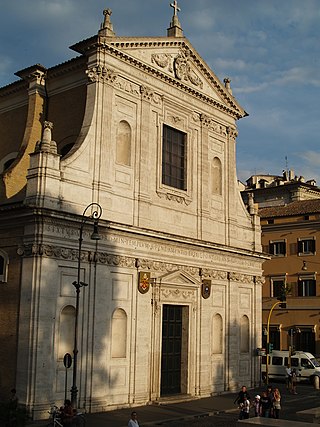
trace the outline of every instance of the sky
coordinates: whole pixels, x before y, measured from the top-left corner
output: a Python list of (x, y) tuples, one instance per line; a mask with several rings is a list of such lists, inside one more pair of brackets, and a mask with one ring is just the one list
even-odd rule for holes
[[(244, 183), (252, 174), (267, 174), (282, 175), (283, 169), (290, 169), (307, 180), (315, 179), (320, 186), (320, 30), (320, 0), (178, 0), (180, 11), (178, 15), (185, 36), (221, 81), (226, 77), (230, 78), (233, 95), (249, 115), (237, 122), (238, 131), (237, 146), (237, 177)], [(13, 73), (29, 66), (39, 63), (48, 68), (78, 55), (68, 48), (75, 43), (96, 34), (103, 19), (103, 10), (109, 7), (112, 11), (111, 21), (117, 36), (165, 36), (173, 14), (172, 0), (2, 0), (0, 19), (0, 88), (18, 79)]]

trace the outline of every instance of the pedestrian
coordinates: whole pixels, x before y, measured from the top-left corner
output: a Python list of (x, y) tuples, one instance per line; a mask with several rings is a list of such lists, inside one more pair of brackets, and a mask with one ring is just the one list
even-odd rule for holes
[(247, 419), (249, 418), (250, 410), (250, 402), (248, 398), (246, 397), (245, 396), (243, 403), (240, 404), (240, 409), (239, 420)]
[(274, 417), (273, 405), (274, 401), (274, 393), (273, 389), (271, 385), (268, 385), (267, 390), (267, 395), (269, 398), (271, 402), (271, 405), (269, 417), (272, 418)]
[(10, 409), (12, 410), (16, 410), (18, 406), (18, 399), (17, 395), (16, 390), (14, 387), (12, 390), (11, 388), (11, 393), (9, 401)]
[(264, 391), (261, 396), (260, 400), (261, 410), (261, 416), (263, 417), (270, 418), (270, 413), (272, 406), (272, 402), (266, 391)]
[(72, 424), (74, 417), (74, 413), (73, 408), (69, 399), (66, 399), (64, 402), (64, 406), (60, 408), (60, 414), (62, 422), (62, 423), (64, 426), (68, 426)]
[(292, 388), (291, 390), (292, 394), (298, 394), (296, 390), (297, 384), (297, 375), (296, 370), (294, 367), (292, 370), (291, 380)]
[(139, 427), (138, 421), (137, 418), (137, 414), (134, 410), (131, 414), (131, 417), (128, 423), (128, 427)]
[(291, 365), (287, 365), (286, 372), (286, 386), (287, 390), (292, 391), (292, 370), (290, 366)]
[(279, 419), (280, 412), (281, 406), (281, 396), (280, 392), (278, 388), (275, 388), (274, 393), (273, 410), (273, 417), (277, 419)]
[(259, 417), (260, 415), (261, 410), (260, 405), (260, 395), (256, 395), (254, 399), (254, 400), (253, 404), (255, 417)]
[(247, 390), (246, 386), (242, 386), (241, 389), (238, 394), (234, 402), (235, 404), (236, 402), (239, 406), (244, 403), (244, 402), (246, 398), (250, 401), (250, 396)]
[(8, 404), (8, 414), (7, 412), (8, 420), (8, 425), (12, 426), (16, 425), (17, 421), (17, 417), (18, 399), (15, 387), (14, 389), (11, 389), (11, 393)]

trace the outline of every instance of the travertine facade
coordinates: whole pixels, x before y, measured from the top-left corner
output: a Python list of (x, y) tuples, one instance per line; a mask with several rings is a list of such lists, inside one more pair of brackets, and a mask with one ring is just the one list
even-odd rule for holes
[[(7, 352), (2, 349), (1, 357), (9, 368), (1, 383), (2, 391), (15, 383), (21, 401), (25, 402), (36, 418), (43, 416), (52, 402), (60, 403), (64, 399), (65, 375), (63, 357), (66, 352), (72, 353), (76, 295), (72, 283), (77, 280), (79, 232), (84, 210), (89, 203), (99, 203), (103, 211), (99, 223), (100, 242), (90, 241), (92, 222), (89, 217), (84, 226), (80, 268), (81, 279), (89, 285), (80, 292), (77, 381), (79, 405), (89, 412), (156, 401), (172, 393), (197, 397), (237, 388), (244, 383), (251, 387), (259, 382), (259, 363), (254, 350), (261, 345), (261, 311), (262, 261), (259, 221), (253, 204), (246, 211), (238, 190), (235, 162), (236, 121), (246, 115), (231, 93), (229, 79), (222, 84), (184, 36), (175, 11), (167, 37), (151, 38), (117, 37), (113, 30), (109, 11), (105, 11), (105, 19), (97, 35), (72, 47), (81, 56), (47, 70), (41, 66), (35, 66), (18, 73), (23, 80), (0, 90), (1, 160), (3, 165), (15, 152), (14, 161), (2, 172), (0, 246), (6, 277), (0, 290), (1, 304), (11, 308), (11, 317), (17, 325), (17, 332), (8, 342), (9, 350), (17, 353), (17, 360), (8, 360)], [(174, 149), (165, 152), (166, 132), (181, 140), (180, 181), (176, 185), (165, 167), (165, 156), (173, 169), (177, 164)], [(6, 123), (11, 114), (19, 117), (23, 131), (17, 126), (11, 150), (6, 144)], [(3, 321), (2, 335), (4, 339), (10, 328)], [(70, 370), (67, 388), (71, 387), (72, 375)], [(149, 280), (138, 286), (143, 275)], [(171, 336), (171, 326), (180, 331)]]

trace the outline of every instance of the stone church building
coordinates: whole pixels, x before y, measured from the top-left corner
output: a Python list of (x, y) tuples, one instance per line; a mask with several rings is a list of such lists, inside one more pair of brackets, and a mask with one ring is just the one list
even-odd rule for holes
[[(0, 89), (0, 338), (0, 392), (3, 397), (15, 386), (20, 402), (25, 404), (35, 419), (46, 417), (50, 404), (61, 404), (72, 386), (77, 406), (91, 412), (163, 401), (169, 396), (198, 398), (237, 389), (243, 384), (254, 387), (259, 381), (259, 361), (255, 349), (261, 345), (261, 323), (262, 264), (265, 258), (261, 251), (260, 223), (253, 203), (246, 209), (241, 199), (236, 176), (236, 122), (247, 115), (232, 94), (229, 78), (221, 82), (184, 36), (174, 3), (174, 13), (165, 37), (118, 37), (113, 29), (110, 10), (105, 10), (103, 23), (96, 35), (70, 47), (77, 53), (73, 59), (48, 69), (38, 64), (17, 72), (20, 79)], [(66, 353), (76, 357), (69, 369), (65, 367)]]

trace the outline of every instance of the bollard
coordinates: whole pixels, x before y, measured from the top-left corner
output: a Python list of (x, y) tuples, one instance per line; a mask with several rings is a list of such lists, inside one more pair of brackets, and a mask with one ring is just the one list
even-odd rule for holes
[(319, 377), (317, 376), (315, 376), (313, 382), (314, 388), (317, 390), (319, 390), (320, 386), (319, 388)]

